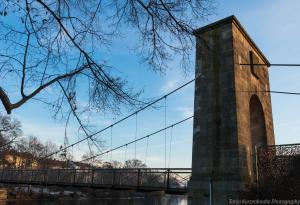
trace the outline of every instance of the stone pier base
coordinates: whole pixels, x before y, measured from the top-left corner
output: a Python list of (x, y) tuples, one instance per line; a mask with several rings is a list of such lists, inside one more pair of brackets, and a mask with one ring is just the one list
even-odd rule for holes
[(247, 192), (249, 191), (245, 187), (241, 187), (241, 181), (223, 180), (216, 181), (204, 180), (201, 180), (197, 181), (191, 181), (189, 184), (189, 205), (225, 205), (230, 204), (230, 200), (236, 200), (241, 199), (250, 195), (251, 194)]

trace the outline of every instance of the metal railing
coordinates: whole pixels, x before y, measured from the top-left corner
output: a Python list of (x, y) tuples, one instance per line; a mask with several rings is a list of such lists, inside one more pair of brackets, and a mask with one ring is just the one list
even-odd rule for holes
[(282, 199), (294, 199), (300, 197), (300, 177), (299, 173), (300, 167), (300, 144), (286, 144), (284, 145), (272, 145), (258, 148), (257, 151), (258, 180), (258, 192), (261, 197), (265, 197), (271, 198), (278, 197)]
[(187, 184), (191, 175), (191, 168), (172, 168), (168, 169), (160, 168), (135, 168), (125, 169), (120, 169), (0, 169), (0, 182), (5, 183), (45, 185), (67, 186), (84, 187), (101, 188), (124, 189), (135, 189), (141, 191), (165, 191), (170, 193), (183, 194), (187, 192)]

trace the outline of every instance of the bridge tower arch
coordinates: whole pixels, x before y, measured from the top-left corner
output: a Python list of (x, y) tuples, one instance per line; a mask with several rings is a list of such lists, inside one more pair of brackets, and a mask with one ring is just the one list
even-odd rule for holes
[(268, 70), (269, 62), (234, 16), (231, 16), (201, 28), (195, 31), (196, 41), (196, 74), (194, 108), (193, 148), (192, 165), (192, 175), (189, 187), (192, 205), (210, 204), (210, 199), (213, 205), (221, 205), (228, 204), (230, 199), (241, 199), (254, 188), (256, 183), (255, 162), (255, 146), (274, 144), (274, 136), (271, 103), (271, 98), (269, 92), (261, 92), (270, 90)]

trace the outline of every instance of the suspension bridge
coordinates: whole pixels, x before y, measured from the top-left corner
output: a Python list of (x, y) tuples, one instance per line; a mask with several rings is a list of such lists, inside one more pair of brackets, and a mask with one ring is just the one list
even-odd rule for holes
[(11, 169), (1, 170), (1, 183), (36, 185), (53, 186), (60, 186), (90, 188), (122, 190), (135, 190), (141, 192), (163, 191), (169, 194), (187, 194), (187, 183), (191, 174), (191, 169), (181, 168), (174, 169), (152, 168), (111, 169), (96, 169), (37, 169), (25, 170)]
[[(85, 137), (43, 157), (36, 161), (44, 165), (33, 169), (8, 169), (4, 168), (0, 170), (0, 183), (54, 186), (64, 186), (85, 187), (102, 189), (133, 190), (145, 192), (154, 191), (161, 191), (172, 194), (186, 194), (188, 191), (192, 199), (192, 204), (228, 204), (228, 199), (244, 197), (260, 187), (264, 187), (264, 181), (273, 181), (275, 174), (280, 175), (279, 171), (288, 161), (289, 167), (284, 176), (295, 176), (295, 163), (299, 163), (299, 145), (285, 147), (292, 155), (279, 154), (283, 146), (275, 147), (273, 124), (270, 93), (291, 94), (299, 94), (270, 90), (268, 74), (268, 69), (271, 65), (234, 16), (232, 16), (194, 31), (197, 40), (196, 55), (196, 77), (186, 83), (117, 121), (94, 133), (85, 132)], [(112, 152), (123, 152), (124, 162), (127, 157), (128, 146), (134, 145), (134, 159), (143, 158), (137, 155), (137, 143), (144, 141), (145, 162), (147, 165), (149, 142), (155, 135), (162, 134), (163, 138), (160, 142), (164, 168), (147, 168), (143, 167), (106, 169), (95, 167), (83, 169), (50, 169), (47, 165), (50, 159), (87, 141), (97, 139), (98, 135), (109, 130), (110, 146), (106, 151), (99, 150), (93, 155), (79, 161), (77, 163), (88, 163), (105, 156), (112, 161)], [(174, 168), (170, 166), (170, 160), (173, 155), (172, 149), (174, 129), (187, 122), (193, 122), (193, 141), (189, 148), (192, 152), (192, 168)], [(170, 123), (167, 118), (168, 98), (188, 85), (194, 85), (194, 114), (182, 118)], [(147, 110), (151, 110), (161, 106), (163, 110), (163, 126), (146, 134), (138, 135), (138, 115)], [(132, 139), (118, 145), (113, 143), (114, 128), (119, 124), (133, 118), (135, 119), (135, 133)], [(267, 173), (261, 164), (267, 164), (269, 168), (275, 160), (283, 164)], [(260, 147), (264, 147), (266, 151), (258, 151)], [(265, 157), (260, 156), (256, 153), (264, 153)], [(297, 147), (297, 152), (290, 152), (290, 151)], [(271, 152), (266, 147), (273, 146)], [(154, 119), (150, 124), (156, 124)]]
[[(0, 170), (0, 183), (19, 184), (54, 186), (66, 186), (123, 190), (136, 190), (141, 192), (160, 191), (171, 194), (186, 194), (188, 181), (191, 175), (191, 168), (170, 168), (170, 164), (172, 140), (172, 132), (175, 127), (192, 120), (194, 116), (189, 116), (179, 120), (171, 124), (167, 124), (167, 100), (170, 95), (174, 94), (195, 81), (195, 78), (186, 83), (128, 115), (123, 118), (92, 134), (87, 134), (86, 137), (38, 159), (34, 159), (38, 165), (35, 169), (4, 169)], [(110, 162), (112, 153), (125, 148), (124, 153), (124, 161), (126, 161), (127, 147), (134, 144), (134, 158), (137, 159), (145, 157), (144, 163), (147, 164), (147, 159), (149, 139), (162, 132), (165, 138), (164, 141), (164, 168), (147, 168), (143, 167), (125, 168), (98, 168), (95, 166), (90, 166), (93, 168), (75, 169), (74, 168), (54, 169), (49, 167), (49, 162), (59, 154), (65, 152), (69, 149), (73, 149), (77, 145), (82, 144), (86, 141), (95, 139), (98, 135), (110, 129), (110, 148), (87, 158), (81, 160), (73, 163), (88, 164), (98, 158), (110, 155)], [(112, 140), (113, 136), (112, 131), (117, 125), (131, 118), (135, 118), (136, 125), (134, 129), (137, 129), (137, 115), (147, 109), (158, 109), (154, 106), (162, 100), (164, 103), (164, 125), (161, 129), (155, 130), (143, 136), (138, 137), (136, 130), (134, 139), (123, 144), (113, 147)], [(136, 144), (142, 140), (146, 141), (145, 156), (139, 157), (136, 152), (137, 147)], [(167, 130), (171, 130), (171, 134), (170, 141), (167, 143)], [(167, 146), (169, 146), (169, 156), (167, 156)]]

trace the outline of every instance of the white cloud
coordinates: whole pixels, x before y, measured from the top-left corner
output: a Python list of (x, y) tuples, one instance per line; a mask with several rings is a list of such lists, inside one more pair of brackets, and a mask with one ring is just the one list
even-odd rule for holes
[[(26, 135), (33, 135), (38, 137), (42, 140), (44, 141), (48, 141), (48, 140), (53, 142), (59, 144), (63, 143), (65, 129), (64, 125), (60, 124), (56, 124), (52, 123), (46, 124), (44, 122), (40, 123), (36, 121), (33, 122), (31, 121), (22, 120), (22, 128), (25, 136)], [(68, 130), (69, 135), (72, 136), (76, 135), (77, 137), (77, 128), (73, 127), (69, 127)]]
[(147, 166), (154, 168), (161, 167), (163, 167), (164, 163), (164, 159), (160, 158), (162, 157), (154, 156), (150, 156), (148, 157), (147, 158)]
[(284, 127), (295, 126), (299, 126), (300, 125), (300, 121), (287, 121), (285, 122), (279, 122), (275, 125), (278, 127)]
[(169, 80), (165, 83), (162, 85), (161, 90), (162, 93), (166, 93), (171, 91), (178, 87), (179, 85), (179, 81), (174, 79), (171, 79)]
[(176, 108), (176, 111), (178, 111), (182, 117), (182, 118), (186, 118), (192, 116), (194, 111), (195, 110), (191, 107), (180, 106)]

